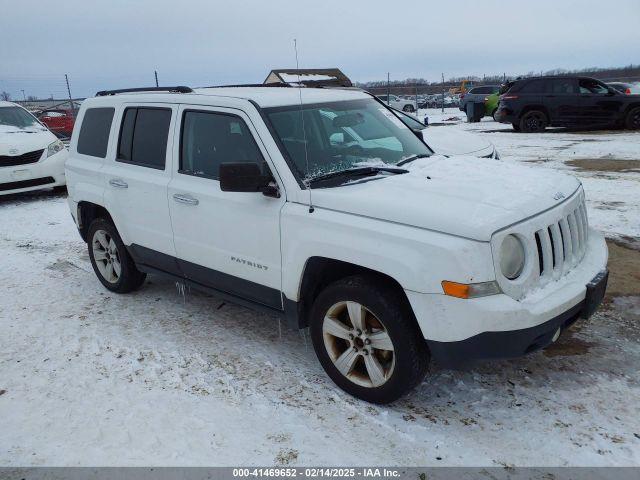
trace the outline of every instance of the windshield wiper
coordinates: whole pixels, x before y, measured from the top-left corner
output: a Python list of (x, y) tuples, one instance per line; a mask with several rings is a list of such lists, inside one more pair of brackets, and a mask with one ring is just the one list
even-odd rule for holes
[(397, 174), (408, 173), (407, 169), (403, 169), (394, 167), (379, 167), (367, 166), (365, 167), (361, 167), (351, 168), (344, 170), (322, 174), (312, 178), (308, 181), (308, 185), (310, 186), (315, 184), (333, 180), (347, 180), (351, 178), (358, 177), (374, 176), (381, 172), (384, 172)]
[(426, 154), (418, 154), (411, 156), (402, 160), (396, 164), (397, 167), (401, 166), (418, 159), (430, 157), (432, 155)]

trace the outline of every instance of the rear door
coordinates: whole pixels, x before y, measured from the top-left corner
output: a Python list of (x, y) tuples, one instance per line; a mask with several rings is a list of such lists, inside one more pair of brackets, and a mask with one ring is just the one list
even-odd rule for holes
[(579, 108), (580, 99), (578, 93), (577, 80), (573, 78), (557, 78), (545, 80), (546, 92), (544, 98), (544, 103), (551, 116), (551, 123), (554, 125), (575, 125), (580, 123)]
[(122, 105), (117, 116), (119, 131), (117, 147), (112, 158), (104, 165), (105, 191), (105, 203), (115, 222), (119, 232), (137, 262), (174, 274), (180, 274), (175, 259), (175, 250), (167, 200), (167, 190), (171, 175), (173, 131), (177, 116), (177, 106), (164, 104), (136, 103)]
[(177, 160), (168, 192), (168, 198), (179, 265), (187, 278), (199, 284), (273, 308), (282, 309), (281, 286), (280, 213), (285, 201), (284, 197), (278, 198), (266, 197), (262, 193), (224, 192), (220, 189), (219, 168), (222, 162), (244, 162), (257, 163), (265, 174), (276, 171), (267, 165), (268, 155), (248, 116), (238, 109), (200, 106), (184, 106), (180, 108), (181, 127), (176, 132), (174, 155)]

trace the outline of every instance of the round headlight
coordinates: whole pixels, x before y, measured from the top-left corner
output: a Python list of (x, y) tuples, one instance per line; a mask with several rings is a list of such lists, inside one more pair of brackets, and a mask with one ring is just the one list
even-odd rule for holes
[(502, 274), (508, 279), (513, 280), (519, 277), (525, 265), (525, 248), (519, 238), (514, 235), (508, 235), (503, 240), (500, 251), (500, 265)]

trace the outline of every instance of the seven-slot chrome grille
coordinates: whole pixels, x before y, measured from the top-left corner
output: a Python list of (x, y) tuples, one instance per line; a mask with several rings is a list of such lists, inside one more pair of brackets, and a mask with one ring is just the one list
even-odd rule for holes
[(542, 277), (551, 275), (553, 271), (561, 271), (574, 266), (583, 258), (588, 238), (588, 225), (586, 209), (583, 200), (576, 208), (544, 228), (535, 232), (535, 240), (537, 249), (538, 267), (538, 274)]
[[(497, 233), (492, 237), (492, 249), (497, 280), (503, 292), (516, 299), (522, 299), (535, 290), (553, 280), (557, 280), (579, 264), (586, 253), (588, 240), (588, 223), (583, 189), (579, 188), (576, 192), (558, 206)], [(502, 275), (500, 265), (500, 247), (506, 235), (516, 235), (525, 248), (525, 266), (519, 277), (511, 281)]]

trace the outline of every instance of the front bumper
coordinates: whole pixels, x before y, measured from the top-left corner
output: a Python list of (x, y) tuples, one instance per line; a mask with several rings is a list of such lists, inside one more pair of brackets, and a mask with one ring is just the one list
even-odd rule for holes
[(65, 185), (66, 183), (64, 166), (69, 152), (64, 148), (63, 150), (50, 157), (42, 159), (35, 163), (6, 167), (0, 167), (0, 195), (11, 194)]
[(593, 314), (603, 299), (608, 279), (608, 271), (604, 270), (597, 276), (598, 282), (590, 284), (587, 289), (591, 288), (593, 294), (589, 295), (583, 301), (559, 315), (537, 326), (518, 330), (499, 332), (485, 332), (462, 341), (454, 342), (447, 342), (427, 341), (432, 356), (439, 364), (448, 365), (461, 363), (469, 359), (493, 359), (518, 357), (543, 348), (554, 342), (565, 330), (580, 318), (587, 318)]
[[(460, 299), (440, 294), (427, 294), (405, 291), (425, 339), (432, 348), (434, 357), (446, 360), (452, 358), (492, 358), (516, 356), (526, 353), (528, 348), (538, 336), (551, 332), (551, 338), (559, 326), (567, 325), (576, 320), (585, 307), (589, 283), (606, 269), (608, 254), (607, 247), (602, 234), (590, 229), (586, 250), (582, 261), (563, 277), (549, 283), (518, 301), (505, 294), (501, 294), (472, 299)], [(544, 343), (546, 336), (538, 342)], [(515, 343), (511, 351), (510, 342)]]

